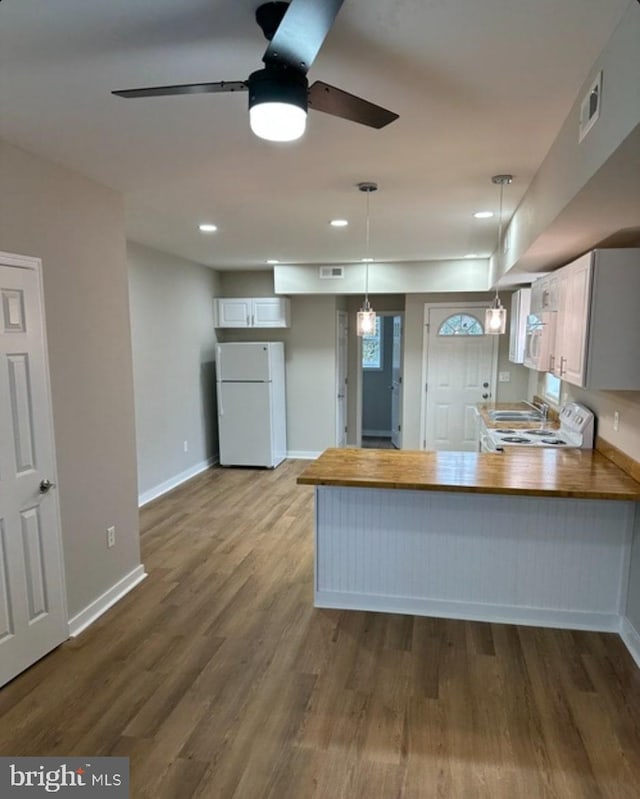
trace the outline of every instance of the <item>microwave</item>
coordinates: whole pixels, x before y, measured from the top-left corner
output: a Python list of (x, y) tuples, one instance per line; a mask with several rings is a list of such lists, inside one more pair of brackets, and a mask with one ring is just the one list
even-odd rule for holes
[(552, 372), (554, 367), (554, 348), (556, 321), (556, 311), (539, 311), (532, 313), (527, 317), (523, 365), (538, 371)]

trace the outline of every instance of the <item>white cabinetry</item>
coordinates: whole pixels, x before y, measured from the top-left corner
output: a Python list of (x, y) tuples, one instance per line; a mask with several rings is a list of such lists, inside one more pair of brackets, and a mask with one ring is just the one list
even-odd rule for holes
[(553, 351), (553, 373), (572, 385), (585, 386), (586, 359), (589, 327), (589, 312), (592, 269), (592, 254), (588, 253), (576, 261), (558, 271), (557, 280), (555, 285), (558, 307), (555, 345)]
[(509, 361), (516, 363), (523, 363), (525, 350), (525, 342), (527, 318), (529, 314), (530, 306), (531, 289), (526, 288), (516, 291), (512, 296), (511, 304), (510, 327), (509, 354)]
[(609, 249), (590, 252), (568, 265), (556, 271), (551, 278), (543, 278), (546, 288), (554, 293), (557, 304), (556, 332), (550, 371), (568, 383), (589, 389), (640, 390), (640, 359), (637, 352), (640, 339), (640, 314), (638, 303), (640, 296), (640, 249)]
[(269, 297), (267, 298), (218, 298), (215, 302), (215, 326), (221, 328), (282, 328), (290, 326), (290, 299), (282, 297)]

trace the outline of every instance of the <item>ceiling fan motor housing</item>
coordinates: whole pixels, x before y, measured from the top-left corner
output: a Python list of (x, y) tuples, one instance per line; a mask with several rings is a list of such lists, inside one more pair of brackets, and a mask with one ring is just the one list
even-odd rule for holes
[(249, 78), (249, 109), (262, 103), (282, 103), (297, 106), (306, 112), (308, 108), (307, 98), (308, 94), (308, 82), (305, 75), (294, 70), (271, 67), (266, 67), (251, 74)]

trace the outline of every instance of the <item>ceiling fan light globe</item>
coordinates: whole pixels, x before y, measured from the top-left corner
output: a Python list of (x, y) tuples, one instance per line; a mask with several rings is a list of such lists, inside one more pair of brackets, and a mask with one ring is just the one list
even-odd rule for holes
[(294, 141), (302, 137), (305, 131), (307, 114), (305, 110), (296, 105), (280, 102), (263, 102), (250, 107), (250, 126), (253, 133), (260, 138), (271, 141), (280, 142)]

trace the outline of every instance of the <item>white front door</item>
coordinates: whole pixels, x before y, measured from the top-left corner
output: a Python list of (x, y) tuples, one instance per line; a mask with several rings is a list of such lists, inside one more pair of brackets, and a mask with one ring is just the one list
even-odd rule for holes
[(427, 314), (426, 357), (426, 393), (423, 446), (428, 450), (470, 451), (477, 449), (476, 434), (476, 404), (493, 398), (495, 390), (498, 336), (483, 334), (483, 308), (471, 306), (463, 307), (430, 307)]
[(392, 368), (391, 397), (391, 441), (395, 448), (401, 448), (401, 401), (402, 379), (401, 375), (402, 359), (402, 316), (396, 314), (393, 318)]
[(347, 399), (348, 341), (348, 314), (343, 311), (337, 311), (337, 348), (336, 371), (336, 447), (345, 447), (347, 442)]
[(59, 515), (55, 471), (53, 436), (38, 261), (0, 254), (0, 685), (8, 681), (66, 639), (67, 631)]

